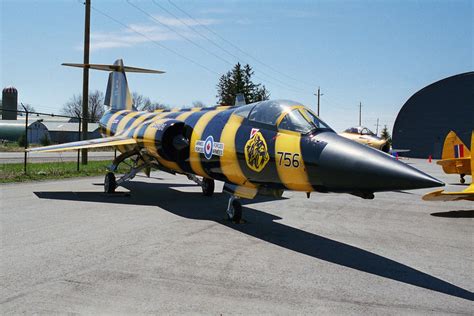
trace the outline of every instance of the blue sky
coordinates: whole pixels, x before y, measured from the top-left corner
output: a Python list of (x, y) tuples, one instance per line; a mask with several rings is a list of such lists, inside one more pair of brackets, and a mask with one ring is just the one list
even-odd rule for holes
[[(122, 57), (127, 65), (165, 70), (165, 75), (128, 74), (130, 89), (173, 107), (189, 106), (196, 99), (212, 106), (216, 101), (216, 85), (218, 77), (238, 61), (251, 64), (254, 68), (257, 82), (264, 83), (271, 93), (271, 98), (290, 99), (301, 102), (315, 109), (316, 99), (313, 94), (319, 85), (323, 94), (321, 101), (321, 117), (338, 131), (358, 123), (358, 101), (363, 103), (362, 123), (374, 130), (377, 118), (391, 129), (400, 108), (411, 95), (428, 84), (451, 75), (473, 70), (474, 10), (473, 1), (207, 1), (153, 0), (106, 1), (92, 0), (91, 33), (91, 63), (110, 63)], [(84, 7), (79, 0), (47, 1), (3, 1), (1, 5), (1, 63), (0, 82), (2, 87), (13, 85), (19, 90), (19, 101), (31, 104), (38, 110), (56, 113), (71, 96), (81, 91), (83, 74), (80, 70), (59, 66), (63, 62), (82, 62)], [(105, 91), (107, 73), (90, 71), (90, 89)], [(229, 54), (199, 35), (195, 29), (231, 53)], [(183, 14), (176, 6), (190, 14), (194, 20)], [(240, 50), (225, 42), (220, 36), (236, 45)], [(117, 20), (103, 16), (100, 11)], [(217, 35), (198, 24), (213, 30)], [(172, 53), (161, 45), (179, 54)]]

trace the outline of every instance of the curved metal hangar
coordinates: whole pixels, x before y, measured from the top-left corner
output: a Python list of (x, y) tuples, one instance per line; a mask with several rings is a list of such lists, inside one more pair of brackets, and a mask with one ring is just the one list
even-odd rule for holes
[(474, 72), (467, 72), (440, 80), (422, 89), (409, 98), (400, 111), (395, 122), (393, 132), (393, 148), (410, 149), (404, 156), (425, 158), (430, 155), (437, 159), (441, 158), (444, 139), (450, 130), (454, 130), (464, 143), (469, 144), (471, 132), (474, 128)]

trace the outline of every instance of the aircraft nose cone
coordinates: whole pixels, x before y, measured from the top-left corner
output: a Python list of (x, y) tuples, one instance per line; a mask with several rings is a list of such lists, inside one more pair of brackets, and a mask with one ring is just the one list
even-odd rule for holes
[(355, 192), (369, 192), (416, 189), (443, 186), (444, 183), (430, 176), (425, 173), (399, 161), (380, 151), (367, 147), (334, 134), (327, 133), (327, 135), (321, 135), (321, 140), (327, 143), (320, 156), (318, 169), (321, 171), (321, 180), (324, 186), (330, 190), (346, 192), (352, 190)]

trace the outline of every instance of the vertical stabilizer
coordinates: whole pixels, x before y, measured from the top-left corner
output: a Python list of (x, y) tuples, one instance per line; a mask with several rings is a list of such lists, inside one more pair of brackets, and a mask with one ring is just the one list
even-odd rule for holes
[[(471, 186), (474, 186), (474, 155), (471, 154), (471, 173), (472, 181)], [(471, 134), (471, 150), (474, 150), (474, 129)]]
[(112, 71), (109, 75), (108, 83), (106, 92), (104, 104), (111, 107), (111, 109), (116, 110), (132, 110), (132, 101), (131, 94), (129, 90), (122, 59), (115, 60), (114, 66), (117, 66), (117, 71)]
[(442, 154), (442, 159), (462, 158), (471, 156), (469, 149), (462, 141), (457, 135), (454, 131), (450, 131), (446, 137), (444, 142)]

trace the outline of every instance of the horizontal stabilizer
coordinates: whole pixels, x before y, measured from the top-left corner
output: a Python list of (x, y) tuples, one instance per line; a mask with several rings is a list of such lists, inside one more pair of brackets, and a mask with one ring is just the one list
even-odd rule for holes
[(32, 148), (26, 150), (29, 152), (56, 152), (73, 150), (89, 148), (96, 148), (114, 146), (122, 145), (126, 145), (137, 144), (135, 139), (123, 136), (115, 136), (113, 137), (102, 138), (73, 142), (68, 143)]
[(164, 71), (148, 69), (133, 67), (120, 65), (112, 64), (114, 65), (102, 64), (91, 64), (71, 63), (64, 63), (61, 65), (66, 66), (82, 68), (85, 68), (97, 70), (108, 71), (128, 72), (143, 73), (149, 73), (160, 74), (165, 73)]

